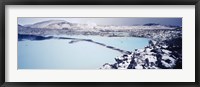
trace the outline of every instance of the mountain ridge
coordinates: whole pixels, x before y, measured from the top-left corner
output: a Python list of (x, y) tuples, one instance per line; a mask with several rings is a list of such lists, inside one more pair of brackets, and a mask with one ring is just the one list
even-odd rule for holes
[(22, 26), (24, 27), (31, 28), (51, 29), (84, 29), (82, 30), (86, 29), (90, 29), (90, 30), (94, 29), (98, 30), (103, 29), (109, 30), (108, 29), (114, 30), (127, 29), (173, 29), (180, 28), (180, 26), (167, 25), (163, 25), (155, 23), (150, 23), (139, 25), (122, 26), (118, 25), (104, 25), (92, 24), (84, 23), (86, 24), (77, 23), (73, 23), (63, 20), (46, 20), (48, 21), (43, 21), (32, 24)]

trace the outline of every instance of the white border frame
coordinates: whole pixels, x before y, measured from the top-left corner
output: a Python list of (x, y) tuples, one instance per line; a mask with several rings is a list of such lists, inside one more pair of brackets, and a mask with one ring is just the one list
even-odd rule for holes
[[(5, 28), (6, 33), (5, 40), (6, 49), (5, 60), (6, 68), (5, 72), (6, 74), (5, 78), (5, 82), (195, 82), (195, 5), (152, 5), (105, 5), (107, 6), (101, 5), (59, 5), (60, 6), (52, 5), (5, 5), (5, 13), (6, 17)], [(182, 17), (183, 19), (182, 25), (183, 31), (183, 69), (177, 70), (165, 70), (167, 69), (159, 70), (34, 70), (17, 70), (17, 17)]]

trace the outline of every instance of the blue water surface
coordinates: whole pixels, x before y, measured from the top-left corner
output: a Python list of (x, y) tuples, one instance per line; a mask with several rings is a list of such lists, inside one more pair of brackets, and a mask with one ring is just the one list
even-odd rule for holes
[[(18, 69), (99, 69), (103, 64), (108, 63), (114, 63), (115, 61), (114, 57), (120, 56), (123, 54), (115, 50), (110, 49), (100, 45), (89, 42), (83, 41), (81, 41), (71, 44), (68, 43), (72, 40), (60, 39), (49, 39), (47, 40), (34, 41), (26, 40), (22, 41), (18, 41)], [(63, 36), (65, 37), (69, 37), (85, 39), (91, 39), (94, 41), (98, 42), (124, 50), (129, 51), (134, 51), (132, 50), (143, 48), (148, 45), (148, 43), (149, 39), (145, 38), (129, 37), (111, 37), (91, 36)]]

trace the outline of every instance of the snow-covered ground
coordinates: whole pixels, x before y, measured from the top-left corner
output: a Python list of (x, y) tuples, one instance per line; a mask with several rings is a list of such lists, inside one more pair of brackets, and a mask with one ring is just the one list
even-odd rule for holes
[[(134, 49), (136, 50), (128, 54), (124, 54), (121, 56), (115, 58), (116, 63), (112, 64), (106, 63), (99, 69), (181, 69), (182, 67), (182, 38), (178, 37), (171, 40), (167, 40), (159, 42), (160, 41), (156, 41), (150, 40), (149, 42), (149, 46), (147, 46), (143, 49)], [(157, 43), (154, 43), (155, 42)], [(163, 43), (164, 42), (166, 43)]]

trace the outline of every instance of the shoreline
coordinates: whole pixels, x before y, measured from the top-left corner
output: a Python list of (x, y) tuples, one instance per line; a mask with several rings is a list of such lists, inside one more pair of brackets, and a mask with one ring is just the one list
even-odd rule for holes
[[(160, 42), (151, 40), (149, 41), (149, 45), (145, 47), (142, 49), (134, 49), (136, 50), (128, 54), (123, 54), (120, 56), (115, 58), (116, 63), (112, 64), (108, 63), (106, 63), (99, 68), (102, 69), (182, 69), (182, 44), (180, 47), (173, 47), (177, 45), (171, 45), (173, 44), (177, 44), (179, 43), (173, 42), (174, 39), (173, 39), (169, 41), (163, 41)], [(176, 41), (177, 39), (177, 42), (182, 41), (182, 38), (175, 38)], [(177, 48), (179, 48), (180, 51), (181, 49), (181, 52), (177, 52)], [(165, 44), (163, 44), (163, 42), (167, 43)], [(171, 42), (172, 41), (172, 44)]]
[[(182, 31), (181, 29), (167, 30), (139, 30), (116, 32), (99, 32), (101, 31), (95, 32), (86, 31), (82, 32), (78, 31), (60, 30), (50, 30), (50, 31), (43, 29), (34, 29), (34, 31), (31, 29), (19, 29), (18, 34), (36, 35), (37, 36), (42, 37), (38, 40), (49, 39), (54, 38), (50, 35), (77, 35), (92, 36), (111, 37), (131, 37), (146, 38), (150, 39), (150, 41), (149, 46), (147, 46), (142, 49), (137, 49), (131, 52), (125, 53), (121, 55), (123, 56), (117, 57), (115, 59), (116, 63), (112, 64), (106, 63), (99, 69), (182, 69)], [(92, 43), (95, 43), (103, 46), (102, 43), (92, 41)], [(68, 38), (60, 38), (63, 39), (70, 39)], [(82, 41), (86, 41), (90, 42), (88, 40), (84, 40)], [(174, 40), (178, 40), (179, 42), (174, 41)]]
[(55, 36), (49, 36), (43, 37), (45, 36), (32, 35), (18, 34), (18, 41), (23, 41), (24, 39), (33, 40), (40, 40), (55, 39), (63, 39), (72, 40), (68, 43), (71, 44), (76, 43), (82, 41), (86, 41), (87, 42), (96, 44), (107, 48), (110, 49), (117, 51), (123, 54), (124, 53), (130, 53), (131, 51), (124, 50), (116, 47), (107, 45), (103, 43), (95, 41), (91, 39), (76, 38), (72, 37), (73, 38), (69, 37)]

